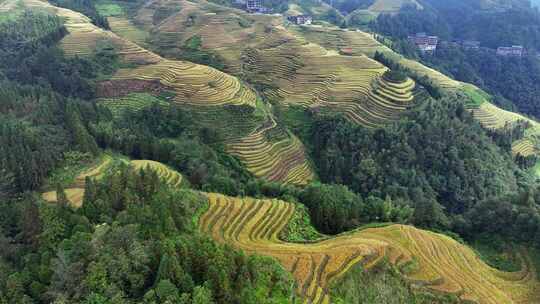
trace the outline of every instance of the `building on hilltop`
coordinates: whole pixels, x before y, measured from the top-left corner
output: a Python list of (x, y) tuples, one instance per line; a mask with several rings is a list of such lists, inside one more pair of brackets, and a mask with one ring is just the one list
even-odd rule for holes
[(525, 50), (523, 46), (517, 45), (509, 47), (498, 47), (496, 53), (496, 54), (500, 56), (513, 57), (521, 57), (525, 54)]
[(248, 12), (257, 13), (267, 13), (268, 11), (269, 10), (262, 6), (262, 0), (246, 0), (246, 9)]
[(425, 34), (427, 33), (417, 33), (417, 34), (413, 36), (409, 36), (408, 39), (411, 42), (416, 45), (419, 50), (424, 53), (434, 53), (436, 50), (439, 40), (438, 36), (429, 36)]
[(305, 15), (297, 15), (295, 16), (290, 16), (286, 18), (289, 20), (289, 21), (298, 25), (311, 25), (313, 20), (311, 16)]

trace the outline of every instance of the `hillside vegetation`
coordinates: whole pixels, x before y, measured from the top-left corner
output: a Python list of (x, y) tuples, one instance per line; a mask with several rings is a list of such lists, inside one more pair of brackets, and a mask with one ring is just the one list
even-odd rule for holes
[(294, 213), (294, 205), (281, 201), (273, 200), (238, 199), (215, 194), (207, 194), (211, 206), (199, 221), (201, 229), (220, 242), (227, 243), (248, 252), (258, 253), (274, 257), (280, 261), (286, 269), (293, 274), (297, 282), (297, 290), (306, 303), (330, 303), (328, 292), (329, 283), (338, 278), (355, 264), (359, 263), (368, 269), (385, 259), (402, 270), (403, 274), (412, 285), (433, 291), (451, 294), (461, 299), (478, 303), (533, 303), (539, 300), (539, 292), (540, 284), (537, 279), (535, 270), (525, 256), (522, 271), (514, 273), (505, 273), (491, 268), (481, 261), (471, 249), (446, 236), (402, 225), (392, 225), (382, 228), (372, 228), (350, 233), (317, 243), (309, 244), (293, 244), (280, 241), (278, 235)]
[[(69, 33), (61, 42), (61, 46), (68, 55), (87, 55), (105, 41), (111, 44), (122, 61), (130, 64), (130, 67), (121, 68), (109, 79), (98, 84), (98, 96), (107, 98), (120, 97), (132, 92), (148, 92), (158, 94), (166, 90), (170, 95), (169, 102), (191, 106), (192, 111), (212, 116), (213, 107), (227, 106), (237, 112), (236, 119), (249, 121), (254, 120), (262, 126), (272, 116), (265, 108), (258, 105), (255, 92), (236, 78), (212, 68), (183, 61), (167, 60), (142, 48), (134, 43), (95, 26), (84, 16), (75, 12), (51, 6), (47, 3), (36, 0), (29, 0), (26, 6), (49, 10), (66, 19), (66, 27)], [(256, 176), (274, 180), (302, 183), (308, 182), (313, 176), (304, 156), (302, 144), (297, 141), (290, 140), (284, 143), (286, 148), (273, 154), (271, 158), (277, 165), (268, 170), (260, 171), (255, 169), (252, 171)], [(234, 140), (245, 137), (247, 140), (259, 132), (257, 127), (239, 134), (234, 130), (230, 133), (224, 132), (225, 139), (231, 141), (234, 150)], [(267, 136), (263, 137), (264, 144), (271, 147), (276, 140), (266, 132)], [(246, 163), (251, 164), (252, 159), (248, 157), (239, 157)], [(282, 153), (286, 151), (294, 154), (294, 161), (286, 154)], [(210, 116), (209, 124), (220, 118)], [(266, 153), (259, 149), (254, 153)], [(241, 115), (244, 113), (253, 113), (253, 115)], [(297, 177), (286, 179), (289, 175)]]
[[(111, 1), (55, 1), (62, 8), (40, 0), (0, 1), (0, 207), (0, 303), (166, 304), (353, 303), (358, 300), (377, 303), (539, 303), (540, 187), (534, 176), (525, 169), (535, 161), (537, 122), (493, 105), (494, 98), (471, 84), (462, 83), (410, 59), (406, 59), (382, 44), (389, 41), (364, 32), (333, 27), (345, 18), (326, 3), (265, 1), (280, 11), (316, 11), (326, 18), (312, 26), (296, 26), (275, 15), (250, 14), (234, 8), (232, 1), (147, 0), (135, 3)], [(365, 5), (382, 2), (358, 1), (354, 4)], [(356, 285), (349, 294), (342, 289)]]

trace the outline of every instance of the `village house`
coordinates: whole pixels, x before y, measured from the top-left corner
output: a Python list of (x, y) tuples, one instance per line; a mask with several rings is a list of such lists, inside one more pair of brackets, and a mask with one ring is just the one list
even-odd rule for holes
[(523, 46), (515, 45), (516, 46), (506, 47), (498, 47), (497, 50), (496, 54), (500, 56), (515, 57), (521, 57), (525, 54), (525, 50)]
[(312, 17), (307, 15), (297, 15), (295, 16), (290, 16), (287, 18), (289, 21), (298, 25), (308, 25), (312, 24)]
[(414, 36), (410, 36), (409, 35), (408, 40), (415, 44), (420, 51), (424, 53), (434, 53), (437, 47), (439, 39), (438, 36), (428, 36), (424, 33), (418, 33)]
[(262, 5), (262, 0), (246, 0), (246, 9), (248, 12), (255, 13), (267, 13), (268, 11), (269, 10)]

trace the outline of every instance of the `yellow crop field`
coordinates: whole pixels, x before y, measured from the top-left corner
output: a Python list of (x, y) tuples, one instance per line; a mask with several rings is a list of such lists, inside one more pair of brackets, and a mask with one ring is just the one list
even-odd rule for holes
[(46, 1), (38, 0), (20, 0), (27, 7), (45, 10), (62, 18), (64, 18), (66, 27), (69, 33), (66, 37), (63, 38), (60, 44), (66, 54), (72, 56), (76, 55), (83, 56), (90, 55), (97, 48), (99, 43), (111, 43), (125, 62), (141, 64), (155, 63), (162, 59), (157, 55), (142, 48), (136, 44), (128, 40), (122, 38), (108, 31), (106, 31), (92, 24), (90, 19), (82, 14), (71, 10), (53, 6)]
[[(366, 56), (344, 56), (335, 49), (305, 39), (296, 33), (293, 26), (285, 28), (281, 17), (249, 14), (239, 10), (222, 7), (204, 2), (193, 2), (182, 0), (167, 2), (160, 0), (154, 0), (139, 11), (135, 19), (161, 35), (161, 42), (168, 46), (179, 47), (188, 39), (195, 35), (201, 37), (202, 47), (218, 54), (224, 59), (227, 71), (241, 75), (256, 83), (264, 83), (269, 89), (264, 92), (267, 97), (271, 97), (286, 105), (298, 105), (327, 111), (344, 113), (346, 117), (357, 123), (370, 127), (377, 127), (395, 120), (414, 103), (413, 98), (414, 83), (410, 79), (402, 90), (391, 90), (380, 77), (387, 70), (384, 66)], [(150, 25), (148, 18), (152, 7), (171, 5), (171, 2), (183, 8), (179, 11), (155, 26)]]
[(512, 154), (515, 155), (520, 155), (525, 157), (537, 154), (538, 153), (538, 149), (534, 141), (530, 139), (520, 139), (522, 140), (515, 141), (512, 145)]
[[(88, 18), (81, 14), (65, 9), (55, 7), (41, 0), (24, 0), (26, 5), (49, 11), (65, 19), (69, 34), (61, 41), (61, 45), (68, 55), (87, 55), (92, 53), (102, 41), (110, 41), (124, 61), (134, 64), (133, 67), (119, 69), (111, 79), (103, 82), (99, 96), (114, 98), (107, 101), (113, 111), (119, 108), (128, 108), (135, 109), (141, 105), (140, 100), (121, 98), (130, 93), (155, 93), (155, 91), (166, 90), (172, 93), (171, 102), (193, 110), (197, 113), (213, 113), (209, 118), (214, 119), (216, 125), (242, 125), (241, 133), (233, 137), (226, 134), (227, 145), (235, 146), (235, 140), (254, 133), (265, 127), (256, 124), (269, 119), (272, 115), (268, 109), (257, 104), (257, 95), (251, 88), (237, 78), (210, 67), (183, 61), (165, 59), (112, 32), (106, 31), (93, 25)], [(264, 169), (264, 174), (259, 174), (260, 170), (250, 164), (248, 158), (239, 157), (253, 173), (259, 176), (282, 182), (303, 183), (311, 179), (313, 174), (307, 163), (301, 143), (295, 138), (291, 137), (290, 141), (281, 143), (281, 147), (270, 155), (274, 165)], [(219, 17), (213, 24), (219, 27), (220, 20), (236, 23), (240, 29), (251, 22), (241, 16), (232, 15)], [(124, 35), (129, 36), (131, 24), (126, 24), (125, 20), (111, 19), (118, 32), (127, 31)], [(209, 108), (232, 112), (225, 118), (234, 120), (222, 123), (219, 112)], [(230, 39), (224, 36), (228, 31), (215, 33), (213, 29), (204, 33), (219, 38)], [(266, 135), (262, 140), (267, 146), (272, 146), (275, 140)], [(187, 7), (180, 12), (189, 12), (189, 3)], [(165, 19), (163, 26), (168, 24)]]
[(182, 184), (183, 178), (181, 174), (176, 171), (171, 169), (167, 166), (159, 162), (148, 160), (134, 160), (129, 163), (136, 170), (144, 169), (145, 170), (151, 170), (155, 171), (162, 180), (167, 184), (173, 187), (178, 187)]
[(209, 210), (199, 220), (200, 229), (219, 242), (226, 243), (250, 253), (256, 253), (273, 257), (280, 261), (284, 268), (292, 273), (297, 283), (297, 292), (304, 299), (304, 303), (330, 303), (328, 292), (329, 284), (358, 262), (366, 268), (374, 266), (385, 257), (398, 268), (410, 263), (415, 263), (411, 271), (402, 275), (416, 288), (424, 288), (429, 291), (454, 294), (461, 299), (480, 304), (521, 303), (537, 303), (540, 299), (540, 283), (527, 256), (523, 254), (523, 267), (521, 271), (514, 273), (501, 272), (488, 266), (468, 247), (446, 236), (404, 225), (392, 225), (382, 228), (372, 228), (340, 235), (317, 243), (301, 244), (287, 243), (278, 239), (278, 234), (286, 225), (294, 212), (294, 205), (280, 200), (261, 200), (249, 198), (234, 198), (216, 194), (207, 194), (210, 204)]
[[(529, 127), (526, 131), (524, 141), (514, 143), (513, 148), (514, 156), (518, 153), (527, 155), (536, 154), (540, 152), (536, 143), (536, 138), (540, 133), (540, 123), (521, 114), (504, 110), (491, 103), (488, 99), (489, 95), (473, 85), (460, 82), (449, 77), (416, 61), (410, 60), (405, 58), (379, 42), (371, 34), (356, 30), (345, 30), (337, 28), (317, 27), (304, 27), (300, 29), (294, 29), (295, 34), (304, 38), (308, 41), (319, 44), (328, 49), (340, 50), (346, 48), (353, 57), (373, 56), (378, 51), (398, 62), (421, 77), (426, 76), (438, 86), (450, 93), (458, 93), (477, 92), (474, 97), (481, 100), (475, 100), (476, 105), (469, 109), (482, 126), (488, 129), (501, 129), (512, 125), (519, 121), (525, 121), (529, 123)], [(340, 111), (354, 120), (352, 107), (358, 107), (354, 105), (349, 105)]]
[(236, 156), (243, 161), (249, 171), (258, 177), (271, 181), (281, 181), (287, 183), (303, 185), (309, 183), (314, 177), (313, 173), (307, 161), (303, 145), (295, 136), (284, 131), (279, 135), (275, 135), (276, 141), (272, 142), (268, 140), (268, 132), (274, 132), (277, 127), (275, 120), (271, 119), (266, 126), (253, 132), (247, 136), (231, 142), (227, 145), (227, 151), (231, 154)]
[(209, 67), (183, 61), (163, 60), (156, 64), (140, 66), (135, 68), (121, 69), (113, 76), (112, 80), (137, 80), (158, 81), (164, 87), (176, 93), (172, 101), (181, 104), (186, 104), (204, 106), (233, 105), (246, 105), (255, 107), (256, 97), (255, 93), (244, 85), (236, 78)]

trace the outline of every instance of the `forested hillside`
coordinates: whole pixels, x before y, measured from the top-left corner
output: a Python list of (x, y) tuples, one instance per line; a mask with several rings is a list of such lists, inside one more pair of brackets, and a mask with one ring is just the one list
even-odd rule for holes
[[(403, 7), (397, 16), (381, 15), (369, 26), (375, 31), (393, 39), (392, 47), (402, 53), (437, 69), (458, 80), (475, 84), (494, 95), (494, 102), (507, 109), (519, 111), (532, 116), (539, 117), (539, 105), (536, 99), (539, 88), (537, 80), (540, 76), (539, 61), (535, 53), (540, 49), (540, 14), (538, 10), (525, 5), (515, 5), (502, 10), (486, 9), (468, 2), (426, 1), (431, 5), (419, 10), (409, 7)], [(407, 35), (412, 35), (423, 32), (440, 37), (443, 41), (434, 55), (422, 56), (416, 52), (415, 47), (406, 41)], [(528, 53), (522, 58), (498, 56), (495, 51), (500, 46), (522, 45)], [(469, 49), (449, 42), (464, 41), (478, 41), (481, 49)]]
[[(396, 54), (365, 32), (344, 30), (324, 22), (312, 27), (293, 26), (278, 16), (245, 13), (227, 1), (75, 1), (9, 0), (0, 2), (0, 256), (0, 303), (156, 304), (161, 303), (411, 303), (540, 303), (540, 185), (531, 167), (536, 160), (533, 144), (537, 122), (495, 107), (481, 90), (458, 82)], [(460, 72), (472, 83), (501, 93), (492, 101), (520, 109), (519, 87), (535, 80), (534, 75), (523, 73), (518, 86), (505, 91), (503, 76), (513, 69), (533, 68), (533, 57), (499, 64), (499, 78), (482, 77), (490, 62), (472, 68), (478, 76)], [(277, 10), (311, 9), (345, 27), (344, 14), (358, 9), (386, 9), (386, 1), (335, 1), (336, 11), (325, 3), (265, 1)], [(427, 6), (388, 17), (382, 14), (371, 26), (392, 39), (404, 38), (402, 22), (415, 30), (412, 16), (424, 16), (434, 8)], [(421, 58), (411, 51), (410, 56), (452, 73), (462, 68), (441, 57)], [(514, 153), (521, 148), (532, 153), (525, 155)], [(478, 61), (491, 59), (478, 53)]]

